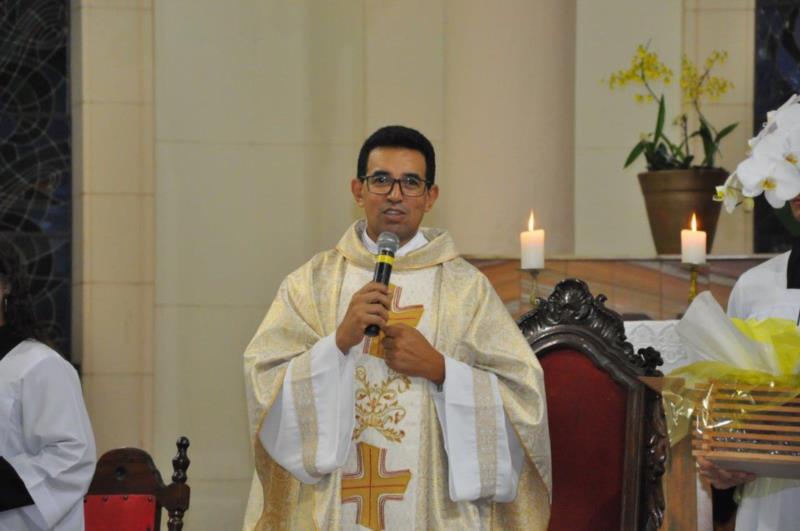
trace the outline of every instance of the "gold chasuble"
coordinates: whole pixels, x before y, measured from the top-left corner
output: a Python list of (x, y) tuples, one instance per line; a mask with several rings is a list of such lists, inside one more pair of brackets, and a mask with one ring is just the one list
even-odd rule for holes
[[(257, 473), (250, 495), (244, 530), (303, 529), (496, 529), (545, 530), (548, 522), (551, 477), (550, 454), (542, 372), (523, 336), (485, 277), (459, 256), (447, 231), (421, 228), (429, 243), (395, 260), (392, 274), (390, 323), (403, 323), (417, 328), (440, 353), (473, 367), (475, 404), (492, 401), (487, 373), (495, 373), (506, 416), (526, 453), (514, 502), (497, 503), (486, 497), (474, 502), (452, 502), (449, 493), (448, 459), (429, 381), (393, 372), (383, 361), (382, 335), (366, 339), (346, 355), (354, 357), (355, 426), (346, 464), (313, 484), (303, 484), (269, 457), (258, 436), (264, 419), (282, 388), (289, 361), (295, 359), (291, 373), (292, 393), (299, 421), (304, 468), (313, 475), (318, 444), (317, 413), (310, 379), (312, 347), (322, 338), (333, 334), (354, 293), (372, 279), (375, 257), (366, 250), (361, 239), (363, 220), (350, 227), (334, 250), (321, 253), (287, 277), (244, 356), (249, 418)], [(493, 412), (475, 414), (481, 484), (494, 484), (496, 461), (494, 441), (498, 420)]]

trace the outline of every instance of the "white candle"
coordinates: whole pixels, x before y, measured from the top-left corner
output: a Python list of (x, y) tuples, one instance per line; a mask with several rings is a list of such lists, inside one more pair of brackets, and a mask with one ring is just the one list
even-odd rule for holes
[(683, 263), (699, 265), (706, 263), (706, 240), (707, 236), (705, 231), (698, 231), (696, 217), (693, 213), (691, 221), (691, 230), (685, 229), (681, 231), (681, 247), (682, 253), (681, 258)]
[(533, 213), (531, 210), (528, 226), (528, 230), (520, 233), (521, 257), (521, 269), (544, 269), (544, 253), (545, 231), (542, 229), (534, 230), (534, 220)]

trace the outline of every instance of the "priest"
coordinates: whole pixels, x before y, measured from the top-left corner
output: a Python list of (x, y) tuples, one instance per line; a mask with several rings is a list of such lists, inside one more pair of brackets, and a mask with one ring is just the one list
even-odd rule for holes
[[(378, 129), (362, 145), (350, 191), (366, 217), (349, 227), (335, 248), (318, 254), (287, 277), (244, 355), (249, 418), (256, 468), (244, 529), (546, 529), (548, 521), (551, 484), (549, 440), (542, 370), (514, 322), (484, 276), (459, 256), (452, 239), (445, 230), (420, 228), (422, 220), (438, 199), (433, 145), (418, 131), (398, 125)], [(372, 281), (379, 234), (392, 231), (400, 241), (389, 286)], [(363, 332), (368, 325), (377, 325), (380, 332), (372, 338)]]

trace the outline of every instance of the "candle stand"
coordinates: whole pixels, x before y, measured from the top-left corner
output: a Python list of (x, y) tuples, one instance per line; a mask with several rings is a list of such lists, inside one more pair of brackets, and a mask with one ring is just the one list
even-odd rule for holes
[(538, 305), (538, 276), (540, 272), (540, 269), (527, 269), (527, 270), (531, 277), (532, 283), (531, 289), (529, 297), (529, 301), (532, 309), (536, 309)]
[(703, 264), (684, 264), (689, 268), (690, 274), (690, 283), (689, 290), (688, 301), (690, 305), (698, 293), (698, 274), (702, 265)]

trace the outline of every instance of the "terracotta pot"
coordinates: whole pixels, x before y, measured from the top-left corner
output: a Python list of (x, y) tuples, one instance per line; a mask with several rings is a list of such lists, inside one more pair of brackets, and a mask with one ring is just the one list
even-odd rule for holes
[(688, 228), (693, 213), (697, 213), (698, 229), (707, 231), (707, 252), (711, 252), (721, 205), (721, 203), (712, 200), (716, 186), (722, 185), (729, 173), (721, 169), (688, 169), (686, 170), (664, 170), (640, 173), (638, 177), (644, 196), (651, 231), (655, 245), (658, 254), (680, 254), (681, 250), (680, 230)]

